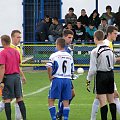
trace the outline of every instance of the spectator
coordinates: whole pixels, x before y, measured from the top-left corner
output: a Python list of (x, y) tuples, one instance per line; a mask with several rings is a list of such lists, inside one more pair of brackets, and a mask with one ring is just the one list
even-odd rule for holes
[(65, 15), (65, 25), (69, 24), (67, 23), (70, 22), (71, 22), (73, 27), (76, 25), (77, 21), (77, 17), (74, 13), (74, 9), (72, 7), (70, 8), (69, 9), (69, 13)]
[(101, 18), (103, 18), (107, 19), (108, 26), (109, 25), (113, 25), (114, 23), (114, 17), (115, 13), (111, 12), (112, 11), (112, 7), (108, 5), (107, 7), (106, 5), (106, 12), (102, 14)]
[(50, 18), (47, 14), (44, 19), (37, 24), (36, 29), (36, 40), (39, 42), (45, 42), (45, 40), (48, 40), (48, 33), (49, 27), (51, 23), (50, 22)]
[(85, 39), (85, 29), (81, 23), (81, 21), (77, 20), (77, 24), (75, 28), (75, 38), (76, 42), (80, 42)]
[(98, 11), (96, 10), (95, 9), (91, 15), (90, 15), (89, 19), (89, 23), (94, 23), (94, 25), (97, 29), (100, 23), (100, 20)]
[(94, 33), (97, 29), (94, 25), (94, 23), (89, 23), (89, 25), (90, 26), (86, 27), (86, 38), (88, 41), (92, 41), (93, 42)]
[(54, 17), (52, 20), (52, 24), (50, 25), (49, 32), (49, 37), (48, 35), (49, 41), (54, 42), (56, 41), (56, 39), (62, 36), (63, 27), (62, 24), (60, 24), (57, 17)]
[(108, 25), (107, 24), (107, 20), (104, 18), (101, 19), (101, 23), (98, 28), (98, 29), (103, 31), (106, 37), (106, 33)]
[(87, 27), (89, 22), (88, 17), (84, 8), (83, 10), (82, 8), (81, 12), (81, 16), (79, 16), (78, 21), (81, 21), (81, 24), (85, 27), (86, 25)]
[(120, 33), (120, 7), (119, 5), (119, 10), (118, 11), (115, 15), (115, 23), (117, 26), (119, 30)]

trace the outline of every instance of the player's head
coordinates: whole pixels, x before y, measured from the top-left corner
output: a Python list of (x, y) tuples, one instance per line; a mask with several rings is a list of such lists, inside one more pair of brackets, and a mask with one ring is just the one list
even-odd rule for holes
[(66, 45), (72, 44), (71, 43), (73, 39), (74, 34), (72, 30), (67, 29), (63, 31), (63, 37), (65, 40)]
[(115, 41), (117, 36), (118, 28), (112, 25), (111, 25), (109, 26), (108, 26), (107, 30), (106, 34), (107, 32), (107, 39), (111, 41)]
[(58, 50), (63, 50), (65, 47), (65, 39), (61, 38), (58, 38), (56, 41), (56, 46)]
[(1, 42), (4, 48), (4, 46), (9, 46), (11, 41), (9, 36), (7, 35), (2, 35), (1, 38)]
[(13, 44), (17, 46), (20, 42), (21, 38), (21, 32), (18, 30), (14, 30), (11, 32), (12, 44)]
[(98, 41), (103, 41), (104, 39), (104, 32), (100, 30), (97, 30), (94, 34), (94, 41), (96, 45)]

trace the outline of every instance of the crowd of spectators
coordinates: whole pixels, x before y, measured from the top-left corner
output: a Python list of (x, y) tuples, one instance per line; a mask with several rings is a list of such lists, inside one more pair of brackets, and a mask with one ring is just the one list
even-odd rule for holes
[(105, 34), (106, 36), (106, 30), (109, 25), (116, 25), (118, 28), (120, 33), (120, 6), (117, 13), (112, 12), (112, 7), (110, 6), (106, 6), (106, 12), (104, 13), (100, 16), (100, 15), (97, 10), (93, 10), (93, 11), (90, 16), (88, 16), (85, 9), (82, 9), (81, 12), (80, 16), (75, 15), (74, 10), (74, 8), (70, 7), (67, 14), (66, 13), (64, 23), (60, 23), (57, 17), (50, 18), (48, 15), (45, 16), (43, 20), (38, 23), (36, 27), (36, 40), (39, 42), (44, 42), (49, 41), (53, 43), (55, 43), (55, 42), (57, 38), (62, 36), (62, 33), (64, 29), (69, 29), (73, 31), (74, 33), (74, 37), (73, 42), (79, 43), (86, 42), (86, 43), (93, 42), (93, 37), (94, 33), (97, 29), (102, 30)]

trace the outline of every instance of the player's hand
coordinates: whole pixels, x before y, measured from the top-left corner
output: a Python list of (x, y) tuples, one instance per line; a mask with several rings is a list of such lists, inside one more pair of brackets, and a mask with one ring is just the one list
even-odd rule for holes
[(4, 88), (4, 83), (0, 83), (0, 88), (4, 89), (2, 88)]
[(90, 91), (90, 81), (86, 80), (86, 88), (89, 93)]
[(22, 83), (25, 84), (26, 83), (26, 79), (23, 75), (22, 79)]

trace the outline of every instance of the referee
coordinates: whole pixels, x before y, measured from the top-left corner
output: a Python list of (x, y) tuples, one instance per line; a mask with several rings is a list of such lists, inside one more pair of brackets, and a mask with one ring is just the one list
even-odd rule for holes
[[(5, 49), (0, 52), (0, 83), (2, 82), (4, 82), (4, 84), (3, 93), (2, 93), (5, 104), (5, 111), (7, 119), (7, 120), (11, 120), (11, 107), (10, 103), (13, 98), (16, 98), (16, 102), (17, 102), (20, 108), (21, 113), (23, 118), (23, 120), (26, 120), (26, 110), (23, 100), (22, 95), (22, 91), (20, 77), (20, 71), (19, 67), (20, 63), (20, 55), (18, 51), (10, 47), (10, 43), (11, 41), (9, 36), (5, 35), (4, 35), (2, 36), (1, 37), (1, 41), (2, 45), (4, 48)], [(4, 81), (3, 80), (4, 76), (5, 77)]]
[(90, 58), (90, 66), (87, 78), (87, 86), (89, 86), (90, 82), (95, 74), (96, 76), (96, 92), (100, 103), (101, 119), (102, 120), (107, 120), (107, 117), (108, 107), (106, 102), (108, 101), (109, 103), (110, 110), (112, 118), (112, 120), (116, 120), (116, 104), (114, 102), (114, 75), (113, 70), (115, 61), (116, 61), (113, 53), (111, 49), (107, 46), (106, 45), (103, 41), (104, 37), (104, 33), (101, 31), (99, 30), (94, 33), (94, 41), (97, 46), (96, 48), (92, 50)]

